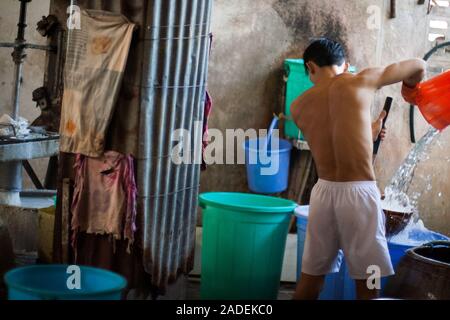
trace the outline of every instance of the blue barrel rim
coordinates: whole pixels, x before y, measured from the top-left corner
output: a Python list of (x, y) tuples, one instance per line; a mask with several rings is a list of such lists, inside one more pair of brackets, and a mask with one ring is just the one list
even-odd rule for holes
[[(277, 140), (278, 140), (284, 144), (286, 144), (286, 147), (282, 148), (277, 148), (279, 149), (273, 150), (272, 148), (268, 148), (268, 153), (273, 154), (277, 154), (290, 152), (293, 148), (292, 144), (289, 140), (285, 139), (278, 138)], [(257, 145), (259, 145), (259, 141), (263, 141), (268, 140), (265, 138), (257, 138), (259, 139), (254, 139), (246, 140), (243, 144), (243, 149), (250, 152), (254, 152), (259, 153), (260, 149), (251, 148), (249, 144), (251, 140), (252, 141), (258, 141)], [(281, 147), (281, 145), (278, 146)]]
[[(247, 193), (231, 192), (206, 192), (199, 195), (199, 205), (204, 208), (208, 205), (214, 206), (227, 209), (238, 210), (247, 212), (260, 213), (283, 213), (292, 214), (297, 206), (295, 202), (287, 199), (264, 195)], [(218, 195), (233, 195), (237, 197), (242, 196), (251, 196), (255, 198), (270, 198), (280, 202), (284, 202), (287, 204), (285, 206), (279, 205), (281, 206), (266, 207), (268, 206), (255, 206), (237, 205), (227, 204), (214, 200), (206, 198), (211, 194)]]
[[(12, 288), (36, 295), (51, 297), (67, 297), (74, 296), (73, 292), (58, 292), (51, 290), (42, 289), (34, 288), (30, 288), (16, 283), (9, 278), (17, 273), (31, 269), (59, 268), (66, 268), (70, 266), (69, 264), (49, 264), (45, 265), (43, 264), (41, 265), (33, 265), (17, 267), (5, 273), (3, 277), (6, 285), (7, 285), (8, 291)], [(93, 271), (97, 273), (101, 272), (108, 275), (120, 280), (120, 284), (119, 284), (114, 288), (109, 289), (90, 292), (77, 292), (76, 295), (81, 298), (86, 297), (97, 296), (101, 294), (109, 294), (119, 292), (126, 288), (127, 284), (127, 280), (121, 275), (112, 271), (105, 269), (82, 265), (77, 265), (80, 269)]]
[[(387, 242), (390, 244), (400, 247), (406, 248), (410, 248), (420, 246), (424, 244), (407, 244), (395, 241), (397, 239), (392, 239), (394, 240), (393, 242), (391, 238), (387, 237), (386, 238)], [(427, 233), (432, 235), (438, 240), (450, 241), (450, 237), (447, 237), (447, 236), (435, 231), (429, 230), (428, 229)], [(434, 240), (426, 240), (422, 243), (425, 243), (433, 241)]]

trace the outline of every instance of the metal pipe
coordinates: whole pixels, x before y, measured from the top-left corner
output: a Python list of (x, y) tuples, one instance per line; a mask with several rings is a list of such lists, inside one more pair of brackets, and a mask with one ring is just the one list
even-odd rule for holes
[(14, 48), (33, 49), (46, 51), (55, 52), (57, 51), (57, 47), (56, 46), (46, 45), (33, 44), (25, 43), (27, 44), (19, 43), (21, 44), (16, 43), (0, 42), (0, 49), (1, 47), (8, 48)]
[(14, 81), (13, 96), (13, 102), (12, 104), (13, 108), (12, 117), (14, 120), (18, 120), (19, 114), (20, 92), (21, 85), (22, 79), (22, 67), (24, 59), (27, 56), (24, 52), (25, 37), (24, 39), (25, 30), (27, 26), (26, 22), (27, 4), (30, 0), (20, 0), (20, 12), (18, 26), (17, 36), (15, 40), (16, 45), (12, 54), (13, 60), (15, 63)]
[(10, 192), (19, 192), (22, 188), (22, 165), (21, 161), (10, 161), (6, 162), (0, 162), (0, 190)]
[(27, 8), (27, 3), (32, 1), (30, 0), (18, 0), (21, 2), (20, 6), (20, 10), (19, 21), (17, 25), (18, 29), (16, 41), (25, 41), (24, 37), (25, 33), (25, 30), (27, 26), (26, 22)]
[(13, 108), (12, 117), (14, 120), (18, 120), (19, 116), (20, 93), (21, 84), (22, 80), (22, 76), (23, 66), (22, 62), (15, 64), (14, 77), (13, 98)]

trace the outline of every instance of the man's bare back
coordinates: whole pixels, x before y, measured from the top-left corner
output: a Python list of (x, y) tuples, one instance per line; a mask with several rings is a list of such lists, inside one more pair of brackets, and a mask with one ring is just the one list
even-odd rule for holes
[(302, 131), (309, 144), (320, 178), (330, 181), (344, 182), (349, 181), (375, 181), (375, 176), (372, 164), (372, 148), (373, 144), (371, 114), (370, 109), (374, 94), (376, 89), (365, 86), (361, 76), (345, 73), (328, 79), (315, 86), (298, 98), (292, 105), (292, 115), (297, 125)]

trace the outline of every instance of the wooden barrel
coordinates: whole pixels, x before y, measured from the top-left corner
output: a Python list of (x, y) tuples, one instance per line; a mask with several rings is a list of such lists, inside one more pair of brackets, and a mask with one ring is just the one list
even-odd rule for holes
[(398, 266), (396, 275), (389, 279), (383, 294), (388, 297), (403, 299), (438, 300), (450, 300), (450, 241), (435, 241), (422, 246), (410, 249), (400, 262)]

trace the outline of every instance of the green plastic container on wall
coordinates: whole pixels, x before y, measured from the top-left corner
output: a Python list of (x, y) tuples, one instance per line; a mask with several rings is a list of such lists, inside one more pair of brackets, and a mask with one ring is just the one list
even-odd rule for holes
[[(302, 94), (313, 86), (313, 85), (305, 71), (303, 59), (287, 59), (284, 64), (285, 74), (287, 79), (286, 84), (285, 109), (285, 113), (288, 119), (285, 123), (285, 136), (289, 138), (300, 140), (304, 140), (304, 136), (291, 118), (290, 107), (294, 100), (298, 98)], [(349, 67), (349, 72), (356, 73), (356, 67)]]
[(203, 222), (202, 251), (201, 280), (201, 299), (234, 300), (251, 299), (272, 300), (277, 298), (278, 293), (285, 247), (290, 221), (297, 204), (289, 200), (261, 195), (238, 193), (205, 193), (200, 195), (199, 202), (202, 208)]
[(290, 107), (294, 100), (296, 99), (303, 93), (312, 87), (313, 85), (305, 71), (304, 66), (304, 59), (287, 59), (284, 64), (285, 72), (287, 79), (286, 85), (285, 108), (285, 113), (288, 119), (285, 123), (285, 136), (289, 138), (300, 140), (304, 140), (303, 134), (301, 132), (294, 122), (290, 117), (291, 116)]

